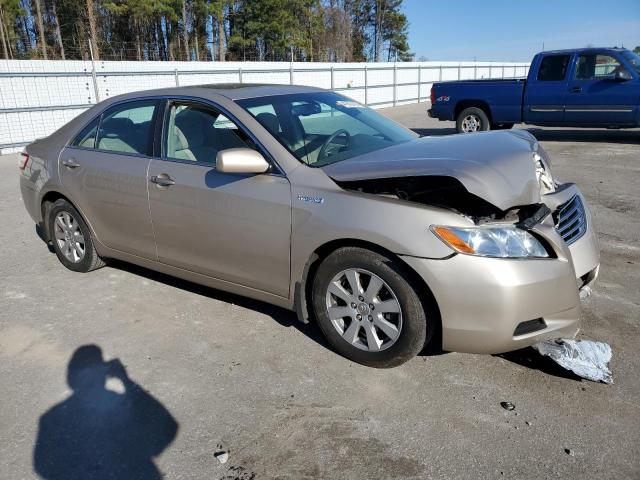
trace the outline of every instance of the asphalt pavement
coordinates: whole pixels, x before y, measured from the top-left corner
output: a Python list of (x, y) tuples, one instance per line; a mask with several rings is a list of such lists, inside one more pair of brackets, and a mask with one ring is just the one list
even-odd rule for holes
[[(246, 479), (303, 479), (544, 478), (625, 479), (640, 478), (640, 275), (640, 131), (550, 129), (530, 128), (551, 155), (555, 176), (579, 184), (594, 210), (602, 251), (601, 273), (592, 296), (584, 304), (580, 338), (599, 340), (612, 345), (614, 384), (607, 385), (581, 380), (529, 349), (500, 356), (457, 354), (423, 355), (394, 370), (377, 370), (354, 364), (330, 351), (316, 327), (297, 324), (294, 313), (118, 262), (86, 275), (65, 270), (40, 239), (22, 204), (18, 184), (17, 154), (0, 158), (0, 479), (70, 478), (75, 467), (87, 469), (83, 478)], [(380, 111), (424, 135), (453, 134), (453, 123), (427, 119), (425, 103)], [(228, 461), (222, 464), (215, 453), (228, 452)], [(510, 412), (500, 406), (505, 400), (516, 405)]]

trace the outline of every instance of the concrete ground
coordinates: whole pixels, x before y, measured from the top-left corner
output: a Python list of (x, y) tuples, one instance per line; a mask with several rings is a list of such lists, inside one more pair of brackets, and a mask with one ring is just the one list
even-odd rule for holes
[[(601, 276), (593, 295), (585, 304), (581, 337), (609, 342), (613, 349), (613, 386), (582, 381), (528, 350), (497, 357), (453, 353), (418, 357), (397, 369), (377, 370), (351, 363), (330, 351), (315, 326), (298, 325), (290, 312), (123, 264), (115, 264), (89, 274), (77, 274), (63, 268), (38, 237), (22, 205), (17, 180), (17, 155), (0, 157), (0, 392), (0, 478), (73, 478), (73, 468), (87, 469), (78, 478), (152, 478), (207, 479), (524, 478), (640, 478), (640, 302), (638, 266), (640, 259), (640, 131), (599, 131), (531, 128), (552, 156), (555, 176), (579, 183), (594, 209), (602, 248)], [(452, 125), (427, 119), (423, 104), (386, 109), (381, 112), (426, 135), (452, 134)], [(105, 360), (119, 359), (127, 372), (114, 361), (104, 368), (81, 369), (98, 350), (82, 348), (67, 367), (76, 348), (89, 344), (100, 346)], [(128, 391), (128, 399), (101, 389), (108, 372), (110, 389)], [(214, 455), (219, 449), (231, 452), (224, 465)], [(95, 384), (72, 394), (66, 381), (79, 385)], [(502, 400), (515, 403), (513, 412), (500, 407)], [(87, 410), (85, 399), (92, 398), (94, 407)]]

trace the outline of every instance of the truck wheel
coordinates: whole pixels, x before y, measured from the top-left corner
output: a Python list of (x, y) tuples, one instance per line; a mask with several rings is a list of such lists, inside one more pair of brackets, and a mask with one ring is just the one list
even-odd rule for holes
[(312, 287), (313, 307), (320, 327), (325, 337), (338, 353), (358, 363), (378, 368), (388, 368), (402, 364), (417, 355), (431, 338), (434, 327), (433, 315), (426, 311), (418, 293), (407, 277), (404, 268), (398, 261), (366, 249), (354, 247), (343, 247), (330, 254), (318, 267)]
[(491, 124), (486, 114), (482, 109), (475, 107), (471, 107), (463, 110), (458, 116), (456, 120), (456, 129), (458, 133), (471, 133), (479, 131), (486, 131), (490, 129)]

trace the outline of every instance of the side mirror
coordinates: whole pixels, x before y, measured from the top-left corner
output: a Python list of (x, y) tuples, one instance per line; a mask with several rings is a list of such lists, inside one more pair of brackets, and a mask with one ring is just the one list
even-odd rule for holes
[(216, 170), (227, 173), (250, 173), (257, 174), (266, 172), (269, 168), (269, 164), (259, 152), (248, 148), (233, 148), (224, 150), (218, 152), (216, 158)]
[(632, 78), (628, 71), (626, 69), (622, 69), (615, 72), (615, 80), (620, 81), (625, 81), (632, 80)]

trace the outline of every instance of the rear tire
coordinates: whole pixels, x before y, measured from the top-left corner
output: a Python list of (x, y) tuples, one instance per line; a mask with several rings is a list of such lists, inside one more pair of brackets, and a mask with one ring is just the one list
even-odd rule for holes
[[(388, 368), (398, 366), (417, 355), (431, 338), (434, 324), (427, 319), (424, 307), (416, 290), (409, 280), (406, 267), (397, 260), (372, 251), (356, 247), (343, 247), (330, 254), (318, 267), (312, 287), (313, 308), (320, 327), (327, 340), (338, 353), (355, 362), (377, 368)], [(360, 292), (354, 293), (351, 287), (354, 280)]]
[(490, 130), (491, 124), (487, 114), (482, 109), (475, 107), (469, 107), (460, 112), (456, 119), (456, 129), (458, 133), (471, 133)]
[(49, 228), (48, 235), (54, 250), (60, 262), (68, 269), (77, 272), (88, 272), (99, 268), (105, 265), (95, 249), (89, 228), (75, 207), (65, 199), (58, 199), (48, 210), (47, 224)]

